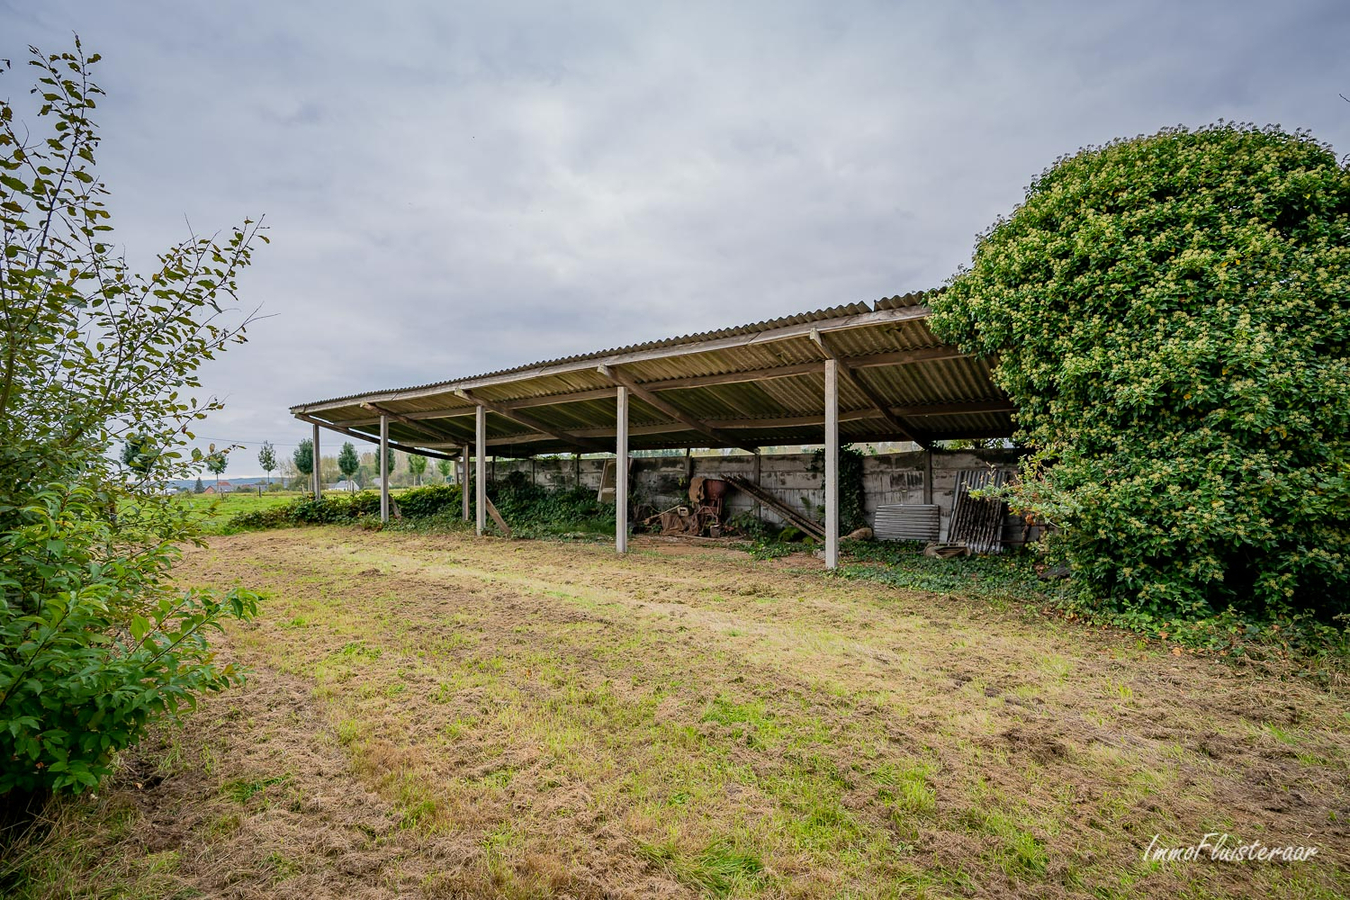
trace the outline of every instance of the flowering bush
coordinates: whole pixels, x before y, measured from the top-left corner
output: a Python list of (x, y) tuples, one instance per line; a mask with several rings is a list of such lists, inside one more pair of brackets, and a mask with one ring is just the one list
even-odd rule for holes
[(1176, 129), (1090, 149), (1060, 160), (1033, 182), (1022, 205), (980, 237), (973, 260), (932, 303), (936, 333), (969, 351), (997, 358), (995, 378), (1017, 405), (1020, 437), (1036, 451), (1011, 499), (1060, 525), (1058, 540), (1086, 594), (1140, 618), (1207, 617), (1230, 608), (1255, 619), (1304, 613), (1328, 622), (1350, 608), (1350, 175), (1329, 149), (1305, 134), (1222, 123), (1195, 131)]

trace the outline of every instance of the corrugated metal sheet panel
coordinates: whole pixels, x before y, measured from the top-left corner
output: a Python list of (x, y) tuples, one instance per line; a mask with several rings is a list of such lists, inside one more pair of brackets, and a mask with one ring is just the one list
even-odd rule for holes
[[(381, 393), (421, 391), (440, 386), (510, 374), (548, 366), (600, 358), (625, 353), (697, 343), (728, 337), (751, 334), (791, 325), (828, 321), (852, 315), (859, 315), (884, 307), (857, 302), (851, 304), (802, 313), (754, 323), (635, 344), (604, 350), (572, 355), (493, 371), (451, 381), (434, 382), (410, 387), (354, 394), (332, 399), (298, 404), (295, 409)], [(897, 298), (887, 298), (876, 302), (881, 304)], [(906, 295), (906, 297), (922, 296), (922, 293)]]
[(876, 508), (874, 524), (874, 535), (878, 540), (899, 541), (938, 541), (940, 530), (940, 507), (935, 504), (912, 504), (910, 505), (881, 505)]
[[(875, 311), (897, 310), (895, 316), (876, 315), (866, 304), (853, 304), (769, 321), (548, 361), (463, 379), (394, 391), (363, 394), (294, 407), (302, 416), (310, 405), (324, 407), (317, 415), (328, 424), (373, 432), (377, 414), (360, 406), (363, 401), (377, 401), (380, 408), (417, 419), (440, 439), (402, 422), (391, 422), (391, 437), (412, 446), (447, 446), (472, 440), (474, 403), (453, 391), (475, 379), (505, 377), (485, 385), (470, 385), (473, 395), (493, 404), (523, 403), (520, 413), (552, 430), (600, 442), (614, 433), (613, 382), (594, 366), (573, 366), (563, 371), (539, 371), (546, 367), (607, 358), (632, 351), (688, 346), (689, 351), (622, 361), (622, 372), (640, 384), (657, 384), (660, 399), (698, 421), (716, 421), (733, 444), (764, 445), (820, 442), (823, 433), (823, 353), (808, 333), (775, 334), (757, 342), (757, 333), (787, 326), (820, 326), (837, 354), (848, 360), (915, 351), (950, 351), (934, 337), (923, 318), (923, 293), (878, 300)], [(992, 381), (989, 362), (965, 357), (888, 363), (854, 369), (855, 377), (889, 406), (906, 408), (905, 420), (932, 437), (1000, 437), (1012, 434), (1013, 422), (1009, 412), (956, 409), (949, 404), (996, 404), (1005, 398)], [(636, 395), (629, 411), (632, 449), (718, 445), (705, 434), (688, 428)], [(891, 440), (899, 437), (882, 416), (875, 414), (868, 396), (842, 378), (840, 387), (841, 433), (848, 441)], [(488, 411), (488, 437), (497, 455), (568, 451), (575, 445), (535, 432), (504, 415)], [(687, 387), (669, 384), (678, 379), (731, 377), (731, 381)], [(735, 336), (734, 346), (699, 348), (699, 343)], [(746, 374), (776, 369), (775, 376), (745, 380)], [(949, 405), (929, 415), (912, 408), (944, 404)], [(783, 375), (782, 367), (812, 367)]]

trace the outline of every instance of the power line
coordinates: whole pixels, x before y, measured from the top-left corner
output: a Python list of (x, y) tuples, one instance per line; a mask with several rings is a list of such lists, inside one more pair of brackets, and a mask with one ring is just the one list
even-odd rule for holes
[(229, 439), (209, 436), (195, 435), (192, 440), (195, 441), (205, 441), (218, 442), (227, 444), (254, 445), (260, 446), (264, 443), (270, 443), (275, 447), (298, 447), (299, 443), (293, 443), (274, 441), (256, 441), (237, 439)]

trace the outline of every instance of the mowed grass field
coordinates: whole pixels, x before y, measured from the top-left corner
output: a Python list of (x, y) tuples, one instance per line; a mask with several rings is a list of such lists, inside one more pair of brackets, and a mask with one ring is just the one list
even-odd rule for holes
[(237, 492), (219, 495), (186, 493), (177, 495), (175, 499), (201, 514), (207, 533), (219, 533), (232, 517), (245, 513), (264, 510), (288, 504), (304, 496), (301, 492), (290, 491), (265, 492), (260, 494), (255, 490), (241, 490)]
[[(1338, 897), (1350, 894), (1350, 706), (1343, 688), (1194, 657), (1022, 608), (828, 577), (810, 556), (756, 562), (741, 552), (640, 538), (626, 559), (601, 546), (315, 528), (218, 537), (187, 554), (177, 574), (183, 585), (249, 585), (267, 593), (259, 621), (229, 630), (220, 651), (254, 670), (245, 688), (208, 699), (181, 730), (164, 730), (125, 759), (116, 780), (59, 815), (48, 843), (29, 864), (34, 896), (385, 897)], [(1271, 845), (1316, 845), (1318, 855), (1304, 863), (1145, 862), (1148, 845), (1189, 846), (1211, 831)]]

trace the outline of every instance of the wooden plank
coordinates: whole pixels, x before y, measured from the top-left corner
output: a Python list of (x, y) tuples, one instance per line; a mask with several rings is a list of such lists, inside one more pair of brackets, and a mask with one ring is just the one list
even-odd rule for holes
[[(668, 379), (640, 383), (644, 389), (658, 393), (668, 391), (753, 382), (821, 373), (822, 365), (819, 360), (776, 367), (719, 374)], [(971, 356), (951, 347), (889, 352), (848, 358), (846, 362), (851, 369), (909, 365), (916, 363), (967, 358)], [(565, 393), (506, 400), (493, 400), (494, 404), (503, 409), (513, 410), (577, 402), (595, 401), (612, 397), (612, 388), (596, 388)], [(473, 406), (460, 406), (441, 409), (410, 412), (403, 415), (409, 420), (419, 420), (464, 417), (473, 415)], [(347, 424), (356, 425), (375, 424), (376, 419), (354, 420)]]
[(933, 468), (932, 451), (929, 449), (924, 451), (923, 492), (923, 503), (930, 506), (933, 502)]
[[(907, 417), (946, 416), (1012, 412), (1016, 409), (1006, 401), (963, 401), (947, 403), (923, 404), (890, 407), (892, 414)], [(803, 427), (823, 424), (823, 415), (809, 415), (766, 418), (749, 418), (704, 420), (703, 424), (718, 431), (729, 431)], [(691, 430), (690, 426), (683, 423), (630, 426), (630, 436), (656, 435)], [(553, 439), (551, 435), (535, 432), (527, 432), (488, 439), (489, 446), (499, 446)], [(607, 427), (572, 428), (567, 434), (580, 439), (604, 439), (616, 437), (616, 429)], [(873, 408), (840, 411), (840, 422), (881, 418), (881, 412)], [(458, 442), (453, 440), (428, 441), (421, 446), (440, 449), (458, 446)], [(613, 388), (605, 390), (612, 396)]]
[(361, 403), (362, 408), (375, 412), (381, 417), (395, 420), (427, 436), (439, 441), (450, 440), (461, 440), (462, 436), (438, 427), (428, 424), (424, 421), (412, 419), (411, 417), (389, 410), (377, 404), (369, 403)]
[[(295, 418), (315, 425), (315, 435), (317, 439), (319, 426), (362, 440), (374, 443), (379, 443), (379, 437), (361, 432), (318, 419), (304, 414), (296, 414)], [(454, 460), (453, 456), (432, 450), (409, 446), (398, 442), (390, 441), (389, 446), (400, 451), (425, 456), (432, 458)]]
[(810, 519), (780, 500), (757, 483), (740, 476), (729, 475), (723, 477), (731, 484), (760, 501), (798, 529), (819, 539), (824, 540), (825, 530), (821, 524)]
[(487, 511), (507, 539), (511, 539), (513, 535), (511, 530), (502, 516), (490, 499), (484, 494), (484, 503)]
[[(757, 485), (761, 480), (762, 460), (760, 450), (756, 450), (752, 459), (751, 478)], [(754, 509), (754, 513), (756, 520), (762, 520), (762, 503), (756, 502)]]
[(717, 445), (739, 447), (753, 453), (756, 447), (710, 427), (664, 400), (656, 396), (619, 369), (602, 366), (597, 369), (603, 375), (629, 391), (648, 405), (691, 429), (712, 439)]
[(890, 411), (889, 407), (880, 396), (852, 372), (847, 363), (841, 360), (836, 348), (827, 335), (814, 330), (811, 334), (812, 339), (827, 357), (827, 379), (829, 370), (828, 365), (831, 361), (836, 364), (838, 377), (857, 392), (863, 395), (872, 406), (895, 432), (908, 435), (907, 439), (913, 441), (926, 449), (931, 445), (931, 440), (922, 431)]

